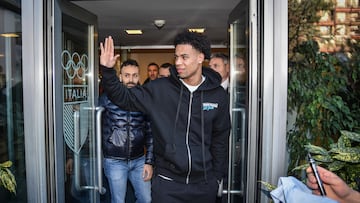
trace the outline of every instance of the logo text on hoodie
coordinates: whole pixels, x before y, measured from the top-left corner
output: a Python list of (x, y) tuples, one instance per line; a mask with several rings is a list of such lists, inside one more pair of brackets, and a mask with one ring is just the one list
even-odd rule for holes
[(212, 103), (206, 102), (204, 103), (203, 104), (203, 110), (206, 111), (212, 110), (216, 108), (218, 108), (218, 103)]

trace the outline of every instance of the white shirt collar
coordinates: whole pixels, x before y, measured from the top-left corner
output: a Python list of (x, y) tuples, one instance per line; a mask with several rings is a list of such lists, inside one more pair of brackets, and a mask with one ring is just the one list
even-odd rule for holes
[(221, 85), (225, 90), (227, 90), (229, 86), (229, 78), (228, 78), (222, 82)]
[(187, 87), (190, 92), (194, 92), (205, 80), (205, 76), (202, 75), (202, 80), (198, 85), (194, 86), (186, 84), (183, 80), (183, 79), (180, 78), (180, 81)]

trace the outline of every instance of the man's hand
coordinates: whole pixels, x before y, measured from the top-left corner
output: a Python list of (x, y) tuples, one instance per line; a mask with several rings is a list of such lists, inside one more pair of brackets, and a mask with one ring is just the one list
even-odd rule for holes
[(105, 39), (105, 43), (103, 44), (101, 41), (100, 46), (101, 51), (100, 60), (100, 64), (108, 68), (113, 68), (116, 63), (116, 62), (120, 55), (119, 54), (115, 55), (114, 54), (114, 44), (113, 40), (111, 36), (110, 36)]
[(66, 167), (65, 165), (66, 169), (66, 174), (70, 174), (69, 175), (73, 173), (73, 159), (71, 158), (67, 160), (66, 163)]
[[(360, 201), (360, 193), (350, 188), (342, 179), (332, 172), (319, 166), (317, 166), (317, 168), (319, 172), (320, 177), (323, 183), (328, 197), (337, 201), (341, 203), (359, 203)], [(307, 186), (311, 189), (312, 189), (314, 194), (320, 194), (316, 179), (312, 172), (312, 170), (309, 166), (306, 170), (307, 176), (308, 177), (307, 182)]]
[(144, 164), (143, 176), (143, 180), (146, 181), (150, 181), (153, 175), (153, 169), (152, 165), (146, 164)]

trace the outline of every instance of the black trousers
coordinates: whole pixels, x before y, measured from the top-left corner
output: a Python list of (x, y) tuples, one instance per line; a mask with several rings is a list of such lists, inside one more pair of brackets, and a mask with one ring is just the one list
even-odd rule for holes
[(158, 176), (154, 176), (152, 180), (152, 203), (216, 203), (216, 197), (218, 186), (218, 184), (215, 177), (208, 177), (208, 182), (206, 183), (187, 184), (174, 181), (166, 180)]

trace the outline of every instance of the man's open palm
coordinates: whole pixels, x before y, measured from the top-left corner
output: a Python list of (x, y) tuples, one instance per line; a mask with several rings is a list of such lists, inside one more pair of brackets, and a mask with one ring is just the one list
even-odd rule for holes
[(101, 54), (100, 57), (100, 64), (104, 66), (109, 68), (113, 68), (116, 62), (116, 61), (120, 55), (119, 54), (115, 55), (114, 54), (114, 44), (113, 40), (111, 36), (110, 36), (106, 38), (104, 44), (102, 43), (100, 43)]

